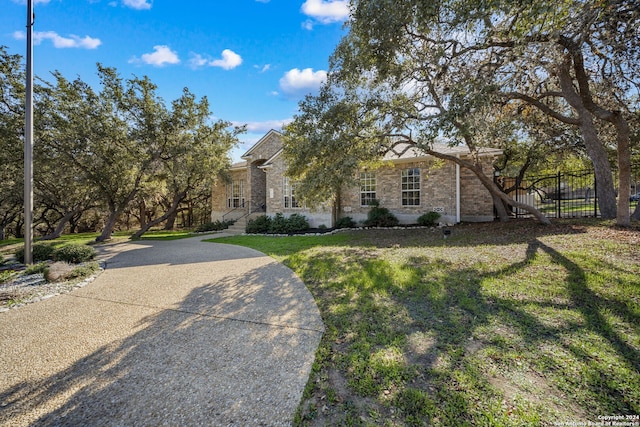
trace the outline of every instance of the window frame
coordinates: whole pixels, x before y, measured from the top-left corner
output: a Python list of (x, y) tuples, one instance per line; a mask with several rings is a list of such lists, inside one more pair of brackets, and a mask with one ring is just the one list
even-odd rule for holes
[(232, 209), (241, 208), (245, 206), (244, 180), (233, 180), (232, 182), (227, 184), (226, 192), (227, 198), (227, 208)]
[(401, 172), (401, 205), (404, 207), (412, 207), (421, 206), (422, 197), (421, 196), (421, 186), (422, 182), (421, 175), (421, 169), (418, 167), (413, 168), (403, 169)]
[(376, 195), (377, 187), (377, 177), (375, 173), (371, 172), (364, 171), (360, 173), (360, 206), (363, 207), (371, 206), (371, 202), (377, 199)]
[(302, 209), (303, 207), (296, 198), (295, 193), (295, 183), (291, 182), (289, 178), (285, 176), (283, 179), (283, 209)]

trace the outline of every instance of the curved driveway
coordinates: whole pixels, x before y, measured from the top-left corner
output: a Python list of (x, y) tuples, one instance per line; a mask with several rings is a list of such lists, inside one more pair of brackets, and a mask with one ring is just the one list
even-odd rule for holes
[(107, 268), (92, 284), (69, 293), (0, 314), (0, 425), (188, 426), (277, 426), (290, 424), (308, 378), (316, 349), (324, 329), (317, 307), (306, 287), (289, 269), (257, 251), (235, 246), (201, 242), (204, 237), (172, 241), (145, 241), (108, 245), (101, 248), (101, 257), (107, 261)]

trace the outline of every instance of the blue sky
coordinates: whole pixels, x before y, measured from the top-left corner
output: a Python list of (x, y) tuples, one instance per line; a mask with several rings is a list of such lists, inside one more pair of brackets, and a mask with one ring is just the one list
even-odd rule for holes
[[(97, 84), (96, 63), (117, 68), (122, 77), (147, 76), (158, 86), (158, 93), (168, 102), (180, 96), (183, 88), (187, 87), (199, 97), (207, 96), (215, 118), (247, 125), (249, 131), (240, 137), (243, 144), (231, 153), (234, 160), (270, 129), (278, 129), (296, 114), (298, 102), (308, 93), (315, 93), (326, 76), (329, 57), (345, 31), (343, 25), (348, 16), (348, 1), (306, 0), (34, 0), (34, 72), (39, 78), (49, 79), (50, 71), (57, 70), (70, 80), (78, 76), (92, 85)], [(0, 44), (8, 47), (10, 53), (25, 55), (26, 0), (0, 0)]]

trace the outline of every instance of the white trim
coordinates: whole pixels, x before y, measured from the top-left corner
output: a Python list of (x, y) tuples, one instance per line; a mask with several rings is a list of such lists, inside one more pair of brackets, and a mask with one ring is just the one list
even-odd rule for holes
[(244, 154), (240, 157), (246, 160), (250, 160), (252, 156), (252, 152), (258, 148), (261, 144), (268, 140), (271, 135), (275, 135), (280, 138), (282, 137), (282, 133), (272, 129), (273, 130), (270, 130), (256, 143)]

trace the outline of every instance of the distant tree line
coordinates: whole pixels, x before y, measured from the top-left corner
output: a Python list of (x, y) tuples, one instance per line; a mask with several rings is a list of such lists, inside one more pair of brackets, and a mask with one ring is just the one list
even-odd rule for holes
[[(97, 64), (99, 87), (95, 89), (79, 78), (69, 80), (55, 71), (50, 81), (39, 79), (34, 86), (34, 224), (37, 236), (46, 239), (58, 237), (64, 232), (100, 231), (99, 242), (108, 238), (116, 228), (138, 229), (135, 235), (139, 236), (153, 227), (173, 228), (177, 223), (192, 226), (209, 221), (211, 182), (229, 167), (229, 151), (237, 142), (237, 135), (244, 130), (221, 120), (213, 121), (207, 97), (199, 99), (186, 88), (180, 97), (169, 104), (158, 96), (157, 87), (148, 77), (123, 79), (115, 69)], [(0, 239), (23, 236), (23, 160), (25, 85), (25, 73), (21, 56), (9, 54), (6, 48), (0, 46)]]

